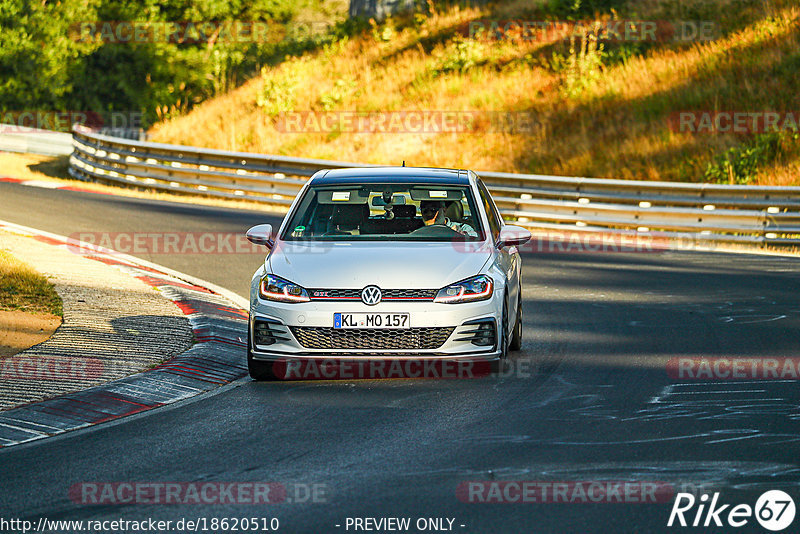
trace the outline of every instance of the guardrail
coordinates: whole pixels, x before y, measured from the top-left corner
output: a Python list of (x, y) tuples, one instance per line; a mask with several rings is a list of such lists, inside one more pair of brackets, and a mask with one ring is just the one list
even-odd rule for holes
[(63, 156), (71, 154), (73, 150), (72, 135), (66, 132), (59, 132), (0, 124), (0, 151), (37, 154), (49, 156)]
[[(697, 242), (726, 242), (778, 246), (800, 246), (800, 187), (745, 186), (636, 181), (489, 172), (479, 172), (505, 218), (526, 227), (551, 231), (594, 232), (653, 235)], [(365, 164), (243, 153), (137, 141), (105, 136), (76, 125), (73, 131), (74, 151), (70, 158), (70, 174), (77, 179), (120, 184), (150, 189), (260, 202), (285, 210), (308, 178), (320, 169), (374, 166)]]

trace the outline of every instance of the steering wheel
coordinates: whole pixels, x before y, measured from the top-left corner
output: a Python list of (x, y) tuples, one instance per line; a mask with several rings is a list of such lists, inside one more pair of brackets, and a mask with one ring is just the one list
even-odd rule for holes
[(463, 235), (461, 233), (451, 228), (445, 224), (433, 224), (433, 225), (421, 227), (409, 233), (408, 235), (418, 237), (450, 237)]

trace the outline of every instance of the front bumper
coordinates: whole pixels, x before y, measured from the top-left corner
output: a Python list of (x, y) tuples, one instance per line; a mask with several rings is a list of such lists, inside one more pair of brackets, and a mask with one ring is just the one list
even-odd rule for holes
[[(497, 344), (497, 330), (502, 302), (495, 293), (491, 299), (478, 302), (454, 304), (443, 304), (431, 302), (382, 302), (374, 307), (352, 301), (313, 301), (305, 303), (289, 304), (267, 301), (257, 297), (251, 300), (250, 321), (251, 356), (256, 361), (276, 361), (290, 359), (317, 359), (334, 357), (350, 359), (388, 359), (483, 361), (495, 361), (501, 356)], [(334, 313), (408, 313), (410, 317), (410, 332), (419, 329), (453, 329), (441, 345), (430, 349), (421, 349), (417, 347), (379, 348), (342, 348), (332, 345), (327, 348), (309, 348), (307, 338), (304, 345), (295, 333), (293, 329), (313, 327), (327, 329), (333, 328)], [(476, 327), (475, 322), (492, 321), (494, 332), (494, 343), (489, 346), (477, 346), (469, 339)], [(267, 345), (257, 345), (254, 325), (258, 320), (274, 325), (274, 329), (281, 332), (275, 341)], [(403, 336), (396, 332), (392, 336)]]

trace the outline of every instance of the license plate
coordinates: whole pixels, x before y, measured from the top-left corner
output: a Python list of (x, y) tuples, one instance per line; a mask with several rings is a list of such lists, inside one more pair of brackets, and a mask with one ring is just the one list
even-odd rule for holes
[(379, 328), (388, 329), (405, 329), (410, 327), (410, 314), (406, 313), (334, 313), (334, 329), (349, 329), (353, 328), (364, 329), (375, 329)]

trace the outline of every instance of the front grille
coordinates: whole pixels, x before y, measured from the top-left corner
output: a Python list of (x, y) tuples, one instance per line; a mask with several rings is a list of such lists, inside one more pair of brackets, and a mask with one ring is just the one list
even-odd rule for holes
[(382, 290), (382, 299), (387, 300), (418, 300), (420, 299), (433, 300), (438, 292), (438, 290), (420, 289), (422, 290), (396, 289), (389, 289), (385, 290)]
[[(435, 289), (381, 289), (382, 296), (382, 300), (399, 301), (433, 301), (438, 291)], [(343, 300), (361, 300), (361, 289), (310, 289), (309, 292), (312, 300), (326, 300), (330, 301)]]
[(401, 350), (429, 350), (436, 349), (442, 346), (454, 330), (454, 327), (423, 327), (404, 329), (337, 329), (326, 327), (290, 327), (291, 331), (303, 347), (313, 349), (334, 350), (343, 349), (382, 350), (394, 349)]

